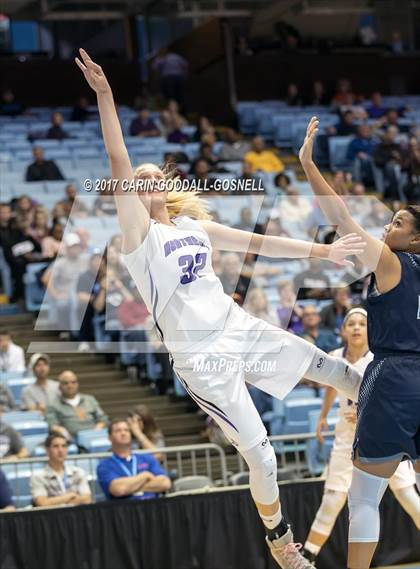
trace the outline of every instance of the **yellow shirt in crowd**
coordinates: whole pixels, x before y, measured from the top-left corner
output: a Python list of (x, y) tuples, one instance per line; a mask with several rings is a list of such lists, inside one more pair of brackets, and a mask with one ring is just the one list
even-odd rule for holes
[(251, 165), (253, 172), (260, 170), (264, 172), (274, 172), (279, 173), (284, 170), (284, 165), (280, 159), (270, 150), (264, 150), (258, 153), (254, 151), (247, 152), (245, 155), (244, 160)]

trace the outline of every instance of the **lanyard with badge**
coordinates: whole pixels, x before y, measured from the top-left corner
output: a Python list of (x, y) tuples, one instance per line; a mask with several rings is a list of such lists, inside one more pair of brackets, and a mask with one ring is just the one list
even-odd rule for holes
[[(111, 458), (115, 461), (128, 477), (135, 476), (137, 473), (137, 456), (133, 454), (132, 456), (131, 473), (130, 471), (126, 465), (114, 455)], [(136, 492), (132, 495), (141, 496), (145, 493), (141, 491)]]

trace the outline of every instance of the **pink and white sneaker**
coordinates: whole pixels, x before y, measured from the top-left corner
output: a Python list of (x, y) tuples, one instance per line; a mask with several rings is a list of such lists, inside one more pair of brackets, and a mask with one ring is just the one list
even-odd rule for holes
[(273, 557), (282, 569), (313, 569), (316, 567), (299, 552), (302, 547), (302, 544), (296, 543), (293, 542), (293, 534), (289, 526), (288, 530), (284, 535), (277, 539), (271, 541), (266, 536), (266, 540)]

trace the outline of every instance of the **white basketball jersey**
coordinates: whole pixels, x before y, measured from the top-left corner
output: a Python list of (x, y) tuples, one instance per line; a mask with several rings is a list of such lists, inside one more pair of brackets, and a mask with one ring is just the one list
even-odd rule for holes
[(233, 302), (232, 298), (225, 294), (221, 282), (212, 269), (212, 249), (209, 237), (198, 221), (185, 216), (172, 219), (176, 226), (170, 226), (152, 220), (146, 237), (141, 245), (131, 253), (123, 255), (124, 261), (146, 305), (154, 320), (163, 341), (170, 352), (185, 352), (190, 350), (194, 345), (217, 331), (222, 331)]
[[(339, 393), (339, 414), (340, 418), (339, 422), (336, 426), (336, 431), (337, 435), (346, 433), (353, 438), (356, 426), (350, 423), (346, 420), (344, 415), (349, 409), (355, 405), (355, 404), (341, 393)], [(351, 365), (357, 369), (363, 375), (368, 365), (373, 359), (373, 353), (369, 350), (365, 355), (356, 362)], [(348, 363), (350, 363), (345, 356), (345, 348), (343, 347), (331, 352), (331, 355), (342, 359)]]

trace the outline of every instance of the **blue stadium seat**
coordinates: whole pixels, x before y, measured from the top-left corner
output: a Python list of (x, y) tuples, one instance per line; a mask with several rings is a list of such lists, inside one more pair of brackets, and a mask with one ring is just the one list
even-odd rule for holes
[(322, 406), (322, 399), (318, 398), (312, 398), (308, 399), (304, 398), (293, 398), (295, 399), (285, 400), (285, 420), (286, 424), (290, 422), (296, 422), (300, 421), (305, 423), (309, 429), (309, 411), (320, 410)]
[(23, 435), (23, 442), (24, 446), (28, 451), (31, 456), (43, 456), (46, 454), (45, 449), (43, 446), (47, 435), (43, 434), (37, 434)]
[(334, 170), (349, 168), (350, 166), (349, 162), (347, 158), (347, 151), (349, 144), (353, 137), (349, 136), (337, 137), (339, 136), (332, 136), (328, 138), (330, 162), (331, 168)]
[(98, 430), (88, 429), (79, 432), (77, 436), (77, 444), (81, 447), (85, 448), (89, 452), (105, 452), (110, 449), (111, 444), (109, 440), (108, 435), (107, 429)]
[(10, 379), (7, 383), (9, 388), (15, 400), (18, 405), (20, 404), (20, 398), (23, 388), (34, 383), (34, 377), (20, 377), (22, 378)]
[(23, 436), (32, 435), (42, 435), (46, 438), (48, 431), (48, 425), (46, 421), (42, 420), (32, 420), (16, 420), (8, 423)]
[[(36, 421), (43, 420), (43, 416), (41, 412), (36, 410), (34, 411), (10, 411), (2, 414), (2, 420), (7, 423), (10, 424), (18, 422), (27, 421)], [(34, 377), (26, 378), (31, 380), (30, 384), (34, 382)]]
[(10, 380), (19, 379), (23, 377), (24, 377), (25, 373), (24, 371), (20, 372), (21, 371), (13, 371), (3, 372), (4, 371), (0, 372), (0, 382), (4, 383), (8, 383)]
[(25, 302), (27, 310), (31, 312), (39, 310), (44, 303), (45, 289), (38, 281), (37, 274), (49, 264), (47, 263), (34, 263), (27, 265), (24, 277), (25, 291)]
[(32, 505), (32, 498), (30, 488), (30, 480), (32, 473), (26, 464), (26, 469), (20, 468), (17, 472), (5, 472), (12, 491), (15, 506), (18, 508), (23, 508)]
[[(335, 409), (335, 412), (329, 414), (327, 421), (331, 432), (331, 437), (324, 438), (324, 444), (322, 444), (316, 439), (307, 440), (305, 452), (306, 460), (309, 471), (313, 477), (321, 474), (329, 460), (334, 441), (334, 433), (333, 429), (338, 421), (338, 416)], [(321, 411), (311, 411), (309, 414), (309, 426), (310, 432), (315, 432)]]

